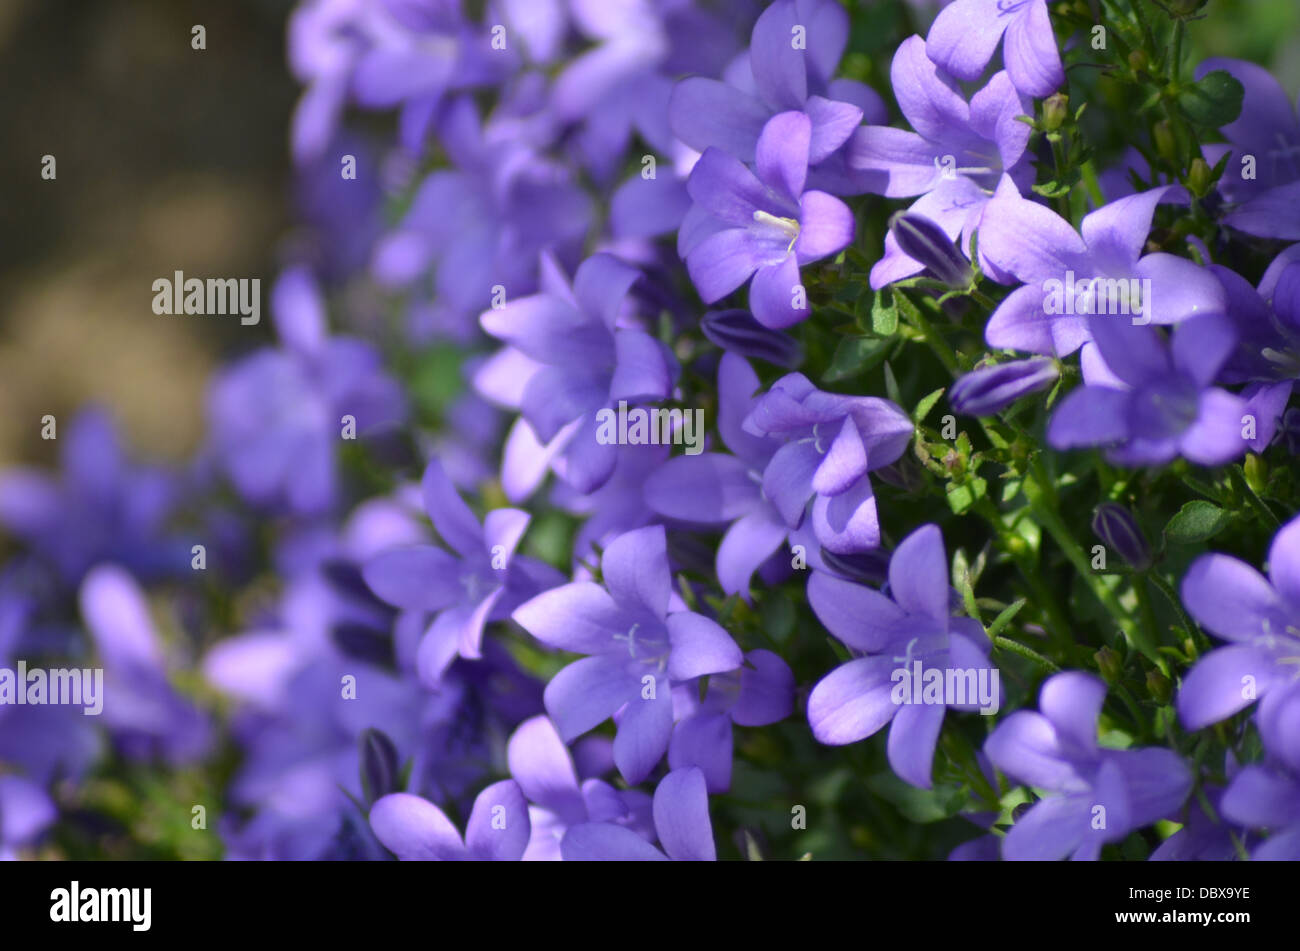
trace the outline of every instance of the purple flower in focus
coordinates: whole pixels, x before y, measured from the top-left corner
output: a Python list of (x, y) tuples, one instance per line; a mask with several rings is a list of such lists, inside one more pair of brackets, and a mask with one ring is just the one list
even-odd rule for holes
[(519, 785), (530, 806), (531, 837), (523, 860), (561, 860), (561, 842), (569, 827), (589, 822), (611, 823), (628, 828), (648, 842), (653, 840), (654, 830), (650, 797), (637, 790), (620, 790), (597, 778), (589, 778), (580, 784), (574, 761), (551, 721), (546, 716), (536, 716), (521, 724), (509, 740), (507, 754), (511, 776)]
[[(1187, 729), (1200, 729), (1236, 713), (1259, 699), (1273, 707), (1272, 694), (1295, 694), (1300, 678), (1300, 568), (1300, 517), (1285, 524), (1274, 537), (1269, 552), (1269, 578), (1241, 560), (1219, 553), (1204, 554), (1191, 565), (1181, 585), (1182, 600), (1193, 617), (1213, 634), (1232, 643), (1204, 655), (1184, 678), (1177, 700), (1180, 717)], [(1300, 713), (1291, 698), (1277, 697), (1277, 709)], [(1261, 711), (1260, 722), (1267, 743), (1275, 731), (1263, 729), (1265, 722), (1275, 723)], [(1281, 754), (1292, 747), (1279, 741), (1271, 745)], [(1294, 765), (1300, 772), (1300, 748), (1295, 748)]]
[(509, 344), (478, 371), (474, 382), (484, 397), (523, 413), (507, 444), (501, 479), (508, 498), (521, 501), (535, 489), (549, 466), (578, 491), (587, 494), (602, 486), (614, 471), (620, 447), (599, 440), (599, 411), (626, 401), (631, 404), (663, 400), (669, 396), (679, 369), (670, 349), (632, 320), (630, 294), (641, 273), (608, 253), (590, 256), (578, 269), (571, 288), (552, 259), (543, 258), (543, 288), (540, 293), (507, 301), (500, 309), (483, 311), (480, 320), (486, 332)]
[(407, 793), (393, 793), (379, 799), (370, 810), (370, 825), (379, 841), (403, 861), (448, 861), (465, 860), (488, 861), (516, 861), (522, 858), (531, 834), (527, 805), (517, 782), (505, 780), (486, 787), (477, 797), (467, 825), (464, 839), (442, 810), (423, 798)]
[[(907, 210), (935, 222), (953, 242), (960, 240), (969, 257), (972, 236), (983, 209), (1004, 177), (1018, 188), (1028, 188), (1034, 175), (1025, 153), (1031, 129), (1016, 117), (1033, 112), (1029, 101), (1018, 93), (1005, 73), (998, 73), (967, 102), (956, 83), (927, 57), (922, 39), (914, 35), (900, 44), (891, 66), (891, 82), (903, 114), (915, 131), (910, 132), (881, 125), (868, 125), (856, 131), (847, 148), (847, 163), (861, 173), (871, 173), (877, 178), (870, 190), (892, 198), (923, 196)], [(924, 264), (906, 255), (892, 234), (886, 236), (884, 257), (871, 269), (873, 289), (921, 273)], [(981, 235), (980, 254), (983, 260), (983, 240)]]
[(1226, 303), (1223, 287), (1208, 270), (1166, 252), (1142, 255), (1157, 204), (1168, 202), (1187, 203), (1189, 195), (1181, 186), (1162, 186), (1112, 202), (1085, 216), (1079, 232), (1051, 210), (1002, 187), (984, 209), (979, 226), (979, 255), (1001, 283), (1025, 283), (1003, 300), (986, 325), (985, 338), (989, 346), (1062, 357), (1080, 348), (1088, 339), (1088, 308), (1100, 313), (1113, 310), (1110, 319), (1139, 323), (1174, 324), (1200, 314), (1222, 314)]
[(283, 505), (296, 514), (318, 514), (336, 503), (337, 492), (336, 454), (347, 424), (343, 417), (352, 416), (356, 437), (403, 420), (407, 408), (398, 384), (385, 373), (378, 351), (358, 339), (327, 335), (325, 307), (313, 278), (304, 268), (284, 272), (272, 291), (272, 306), (281, 349), (264, 348), (224, 369), (211, 385), (208, 404), (212, 451), (242, 496), (257, 506)]
[(1195, 71), (1198, 80), (1214, 70), (1225, 70), (1244, 86), (1244, 94), (1240, 116), (1220, 130), (1229, 144), (1212, 144), (1202, 147), (1207, 161), (1213, 168), (1224, 156), (1230, 155), (1217, 189), (1233, 207), (1222, 220), (1228, 225), (1253, 236), (1300, 241), (1300, 117), (1280, 83), (1263, 67), (1247, 61), (1213, 58), (1203, 61)]
[(481, 525), (447, 477), (437, 460), (431, 460), (421, 482), (425, 509), (438, 532), (455, 553), (430, 545), (399, 546), (378, 554), (366, 562), (363, 571), (366, 583), (384, 602), (406, 611), (431, 612), (435, 615), (420, 643), (417, 666), (422, 682), (435, 686), (456, 656), (479, 659), (485, 623), (506, 619), (517, 606), (540, 590), (561, 580), (557, 572), (541, 563), (514, 554), (531, 518), (527, 512), (506, 508), (490, 511)]
[(1131, 325), (1126, 318), (1103, 316), (1089, 318), (1088, 325), (1098, 359), (1089, 364), (1085, 352), (1085, 385), (1070, 392), (1054, 411), (1047, 432), (1048, 442), (1056, 449), (1106, 445), (1108, 460), (1124, 466), (1162, 465), (1181, 455), (1201, 465), (1219, 465), (1241, 456), (1248, 448), (1242, 432), (1247, 405), (1241, 398), (1211, 384), (1237, 342), (1230, 322), (1221, 315), (1209, 314), (1178, 324), (1167, 344), (1157, 327)]
[(544, 592), (516, 609), (513, 618), (531, 634), (551, 647), (588, 655), (564, 668), (548, 683), (544, 698), (546, 710), (567, 743), (621, 711), (614, 746), (615, 764), (628, 783), (639, 783), (656, 766), (668, 748), (673, 722), (672, 684), (735, 669), (742, 663), (742, 654), (730, 635), (713, 620), (674, 606), (664, 527), (652, 526), (621, 535), (606, 548), (601, 563), (605, 588), (591, 582), (576, 582)]
[(1013, 825), (1003, 841), (1002, 856), (1008, 860), (1097, 860), (1104, 844), (1119, 842), (1133, 831), (1172, 815), (1185, 801), (1192, 788), (1192, 776), (1181, 758), (1171, 750), (1160, 748), (1113, 750), (1097, 747), (1098, 720), (1106, 693), (1105, 682), (1088, 674), (1070, 671), (1051, 676), (1041, 687), (1038, 712), (1017, 711), (1000, 723), (985, 743), (984, 752), (999, 770), (1025, 785), (1059, 794), (1041, 799)]
[(657, 838), (664, 851), (660, 851), (631, 829), (607, 822), (593, 822), (577, 825), (567, 831), (561, 843), (561, 853), (565, 861), (715, 861), (717, 857), (708, 807), (708, 793), (703, 773), (695, 768), (672, 770), (661, 780), (653, 797), (653, 816)]
[(804, 112), (782, 112), (767, 122), (756, 146), (756, 174), (733, 156), (713, 147), (705, 151), (691, 173), (687, 188), (695, 204), (678, 234), (678, 250), (703, 301), (712, 304), (752, 279), (749, 308), (758, 321), (769, 328), (784, 328), (806, 319), (812, 313), (800, 277), (800, 267), (841, 251), (854, 239), (853, 214), (842, 201), (823, 191), (806, 191), (812, 124)]
[(993, 56), (998, 44), (1004, 37), (1003, 58), (1007, 73), (1018, 90), (1029, 96), (1041, 98), (1051, 94), (1064, 82), (1065, 77), (1045, 0), (956, 0), (938, 14), (927, 36), (925, 48), (930, 59), (961, 80), (975, 80), (982, 74)]
[(788, 717), (794, 708), (795, 678), (788, 665), (777, 654), (761, 649), (747, 652), (743, 666), (737, 670), (712, 676), (704, 699), (700, 700), (697, 684), (687, 684), (677, 688), (676, 698), (690, 713), (679, 716), (668, 751), (669, 768), (675, 770), (694, 766), (704, 772), (709, 793), (726, 793), (730, 787), (733, 755), (733, 725), (753, 727), (770, 725)]
[(731, 523), (717, 550), (715, 565), (718, 581), (726, 595), (739, 594), (748, 599), (752, 574), (773, 557), (791, 531), (780, 511), (763, 491), (763, 472), (782, 445), (778, 439), (754, 436), (743, 429), (744, 420), (756, 403), (754, 396), (760, 385), (756, 374), (745, 360), (728, 352), (721, 359), (718, 370), (718, 429), (724, 444), (735, 455), (713, 452), (673, 457), (647, 478), (644, 488), (645, 503), (656, 512), (674, 520), (699, 524)]
[(801, 526), (810, 498), (813, 531), (821, 545), (835, 554), (848, 554), (876, 547), (881, 539), (876, 505), (868, 473), (897, 461), (913, 436), (913, 425), (907, 414), (889, 400), (873, 397), (852, 397), (818, 391), (803, 374), (792, 373), (775, 382), (766, 393), (755, 401), (742, 429), (752, 436), (774, 438), (784, 442), (763, 469), (762, 491), (792, 530)]
[[(833, 746), (861, 741), (892, 721), (887, 748), (889, 763), (898, 776), (915, 786), (930, 789), (932, 761), (946, 709), (979, 710), (981, 706), (974, 688), (964, 701), (942, 696), (935, 703), (902, 695), (900, 678), (913, 678), (916, 663), (924, 670), (971, 672), (993, 686), (987, 702), (995, 710), (1001, 703), (1000, 676), (989, 659), (990, 642), (978, 620), (952, 616), (948, 564), (939, 527), (926, 524), (899, 543), (890, 561), (888, 595), (818, 570), (808, 582), (808, 601), (820, 620), (833, 635), (860, 656), (841, 665), (815, 685), (808, 699), (808, 719), (817, 740)], [(922, 684), (917, 683), (914, 691), (921, 696)]]

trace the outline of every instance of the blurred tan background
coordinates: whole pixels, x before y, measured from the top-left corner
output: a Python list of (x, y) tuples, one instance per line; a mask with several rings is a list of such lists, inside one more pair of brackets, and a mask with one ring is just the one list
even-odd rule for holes
[[(284, 24), (292, 0), (0, 0), (0, 464), (49, 461), (58, 446), (39, 439), (40, 416), (53, 412), (63, 424), (77, 407), (91, 400), (111, 407), (140, 456), (175, 461), (201, 438), (203, 386), (223, 352), (248, 349), (269, 337), (267, 303), (277, 243), (289, 228), (287, 122), (297, 92), (284, 64)], [(152, 311), (152, 281), (180, 269), (188, 276), (262, 278), (262, 322), (245, 328), (235, 318), (157, 316)], [(41, 161), (49, 153), (57, 159), (57, 180), (41, 179)], [(205, 25), (207, 50), (191, 49), (191, 26)]]

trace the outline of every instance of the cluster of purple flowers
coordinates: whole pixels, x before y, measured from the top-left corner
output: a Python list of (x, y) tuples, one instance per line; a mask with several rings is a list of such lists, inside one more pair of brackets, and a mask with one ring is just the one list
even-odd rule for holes
[[(103, 416), (87, 413), (67, 429), (60, 476), (14, 471), (0, 479), (0, 522), (23, 546), (0, 578), (0, 666), (35, 653), (93, 660), (105, 667), (109, 697), (101, 724), (52, 706), (1, 709), (0, 857), (33, 844), (58, 816), (54, 781), (84, 777), (110, 748), (133, 760), (187, 764), (229, 740), (242, 754), (219, 825), (227, 856), (248, 858), (715, 860), (710, 797), (732, 789), (736, 733), (796, 718), (825, 746), (858, 743), (889, 725), (884, 761), (902, 783), (930, 792), (941, 735), (969, 737), (1024, 689), (1003, 689), (1004, 653), (938, 525), (919, 518), (898, 535), (875, 490), (883, 483), (904, 488), (924, 420), (885, 396), (825, 391), (801, 371), (801, 331), (821, 320), (818, 281), (838, 281), (846, 249), (863, 250), (857, 211), (897, 198), (912, 202), (868, 252), (863, 291), (996, 288), (981, 352), (946, 394), (954, 412), (993, 421), (1017, 400), (1083, 376), (1052, 408), (1044, 439), (1055, 450), (1096, 447), (1119, 469), (1224, 465), (1277, 443), (1300, 366), (1300, 245), (1278, 252), (1257, 287), (1194, 243), (1152, 238), (1158, 213), (1196, 200), (1183, 185), (1155, 185), (1100, 203), (1075, 226), (1032, 189), (1045, 175), (1031, 141), (1036, 103), (1065, 85), (1061, 48), (1044, 0), (956, 0), (897, 48), (887, 72), (904, 129), (869, 85), (840, 75), (851, 19), (837, 0), (492, 0), (477, 20), (453, 1), (303, 0), (289, 22), (289, 64), (305, 88), (292, 122), (292, 154), (312, 180), (349, 149), (348, 109), (395, 113), (398, 140), (382, 172), (384, 197), (350, 209), (370, 240), (358, 259), (360, 297), (331, 296), (338, 268), (306, 253), (281, 273), (271, 299), (278, 342), (230, 364), (210, 385), (208, 439), (188, 471), (164, 473), (131, 466)], [(953, 857), (1090, 858), (1163, 819), (1185, 823), (1153, 857), (1300, 857), (1300, 518), (1277, 531), (1265, 576), (1229, 555), (1204, 555), (1187, 570), (1181, 601), (1205, 630), (1230, 643), (1200, 657), (1176, 691), (1182, 727), (1196, 732), (1251, 707), (1266, 758), (1230, 766), (1227, 786), (1212, 788), (1171, 748), (1103, 742), (1108, 683), (1077, 669), (1044, 680), (1037, 707), (988, 721), (968, 784), (993, 793), (991, 831)], [(1257, 159), (1258, 177), (1222, 176), (1216, 208), (1225, 236), (1300, 240), (1300, 124), (1274, 79), (1250, 63), (1207, 61), (1241, 81), (1247, 107), (1203, 158)], [(778, 641), (755, 636), (754, 604), (781, 586), (807, 598), (822, 672), (800, 684)], [(448, 352), (467, 389), (432, 428), (398, 368), (412, 352)], [(696, 405), (713, 414), (705, 452), (673, 453)], [(650, 419), (645, 440), (604, 438), (611, 413)], [(311, 192), (320, 221), (354, 184), (344, 177)], [(233, 622), (210, 602), (221, 587), (246, 589)], [(379, 479), (352, 454), (392, 461)], [(358, 316), (397, 311), (400, 329)]]

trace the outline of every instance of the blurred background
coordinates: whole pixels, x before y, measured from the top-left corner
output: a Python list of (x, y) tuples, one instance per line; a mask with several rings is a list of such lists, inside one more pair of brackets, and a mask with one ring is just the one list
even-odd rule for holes
[[(53, 413), (62, 426), (78, 406), (91, 401), (110, 406), (132, 446), (151, 459), (180, 460), (201, 439), (203, 386), (224, 351), (245, 350), (270, 337), (266, 304), (276, 248), (291, 224), (287, 123), (297, 90), (284, 64), (284, 25), (293, 0), (0, 0), (0, 329), (0, 464), (52, 462), (58, 443), (40, 439), (40, 416)], [(262, 278), (263, 322), (242, 327), (237, 318), (169, 317), (152, 313), (152, 282), (179, 269), (189, 276)], [(41, 179), (42, 155), (55, 156), (57, 179)], [(206, 50), (191, 49), (191, 27), (206, 27)]]

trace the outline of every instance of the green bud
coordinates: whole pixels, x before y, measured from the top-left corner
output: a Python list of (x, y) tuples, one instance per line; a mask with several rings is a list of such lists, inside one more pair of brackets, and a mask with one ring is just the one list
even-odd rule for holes
[(1146, 686), (1152, 697), (1160, 704), (1168, 703), (1172, 695), (1172, 683), (1160, 671), (1152, 669), (1148, 673), (1146, 679)]
[(1267, 482), (1267, 467), (1261, 456), (1251, 453), (1246, 456), (1243, 466), (1246, 481), (1250, 488), (1258, 494), (1264, 492)]
[(1168, 120), (1162, 120), (1154, 125), (1153, 136), (1157, 152), (1164, 159), (1172, 164), (1177, 164), (1177, 146), (1172, 127)]
[(1139, 49), (1133, 51), (1129, 54), (1128, 61), (1130, 68), (1135, 74), (1145, 71), (1149, 64), (1149, 60), (1145, 51)]
[(1192, 161), (1187, 177), (1187, 186), (1197, 198), (1202, 198), (1209, 192), (1213, 184), (1213, 174), (1212, 170), (1206, 161), (1199, 156)]
[(1122, 660), (1117, 652), (1107, 646), (1103, 646), (1094, 653), (1094, 660), (1104, 680), (1112, 684), (1120, 679), (1122, 672)]
[(1069, 103), (1068, 96), (1058, 92), (1048, 97), (1043, 103), (1043, 126), (1046, 131), (1053, 132), (1059, 129), (1069, 115)]

